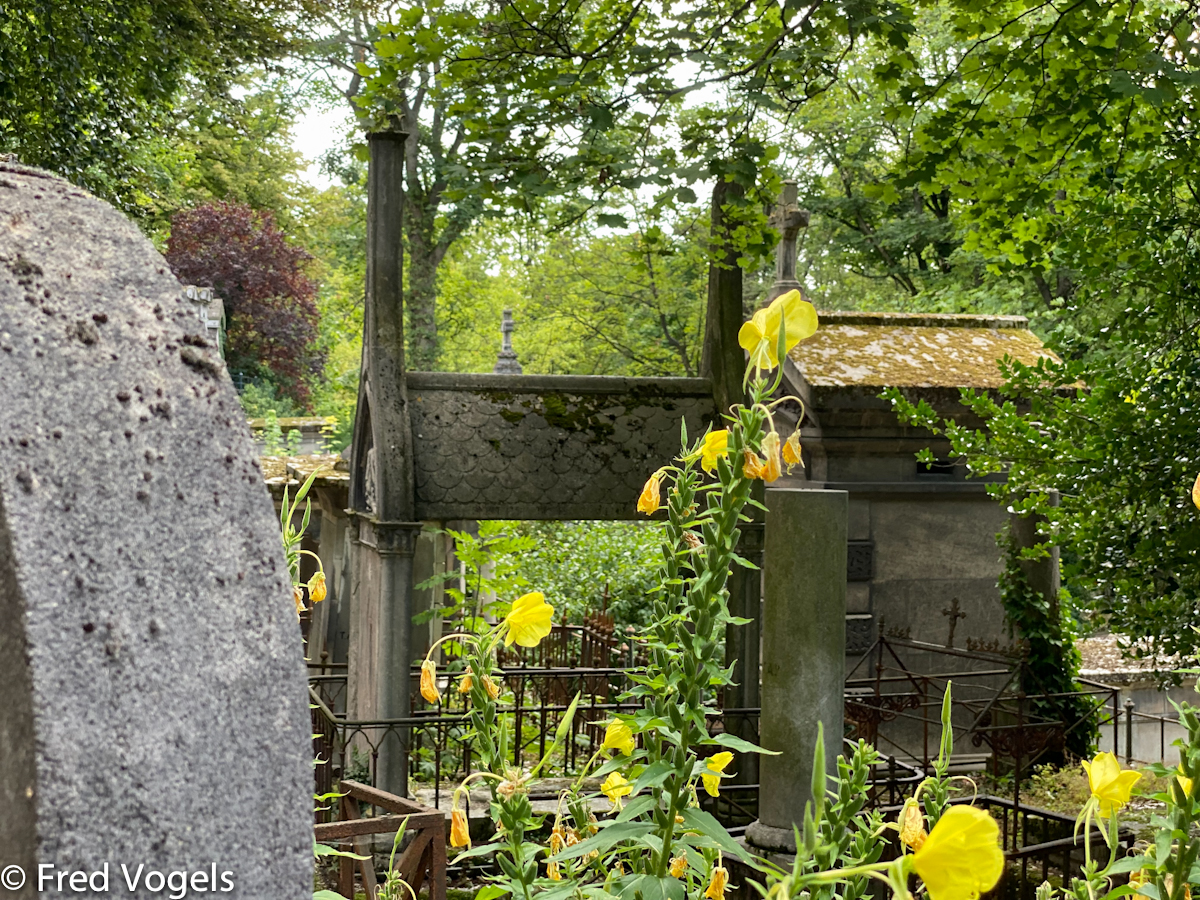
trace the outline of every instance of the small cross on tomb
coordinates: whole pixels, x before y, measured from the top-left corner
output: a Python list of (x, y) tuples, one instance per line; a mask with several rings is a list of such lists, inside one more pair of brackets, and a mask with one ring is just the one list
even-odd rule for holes
[(770, 224), (780, 232), (781, 238), (777, 248), (776, 269), (776, 278), (769, 295), (769, 299), (773, 299), (792, 290), (802, 290), (796, 276), (797, 241), (801, 229), (809, 225), (809, 212), (798, 207), (798, 194), (797, 183), (792, 180), (784, 181), (783, 193), (770, 218)]
[(957, 597), (953, 598), (950, 606), (942, 610), (942, 615), (949, 617), (949, 631), (947, 641), (945, 645), (946, 649), (952, 649), (954, 645), (954, 637), (956, 629), (957, 620), (966, 618), (967, 614), (961, 610)]

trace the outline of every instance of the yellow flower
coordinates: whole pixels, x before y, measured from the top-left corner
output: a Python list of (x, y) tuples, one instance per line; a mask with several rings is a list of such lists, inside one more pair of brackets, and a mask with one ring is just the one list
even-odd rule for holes
[(774, 483), (781, 475), (780, 452), (780, 441), (778, 433), (772, 429), (762, 440), (761, 447), (765, 460), (763, 471), (763, 479), (768, 483)]
[(913, 855), (914, 868), (925, 884), (931, 900), (973, 900), (994, 887), (1003, 871), (1004, 859), (999, 843), (999, 829), (994, 819), (984, 811), (970, 806), (953, 806), (947, 810), (931, 831), (924, 843)]
[(562, 877), (559, 870), (559, 866), (557, 862), (553, 860), (547, 861), (547, 874), (550, 879), (558, 882)]
[(451, 823), (451, 847), (470, 848), (471, 844), (467, 819), (464, 811), (455, 806), (452, 810)]
[(1138, 772), (1122, 771), (1116, 756), (1110, 752), (1101, 752), (1090, 762), (1084, 761), (1083, 766), (1087, 774), (1092, 795), (1099, 801), (1099, 813), (1102, 818), (1108, 818), (1129, 801), (1131, 788), (1142, 777)]
[(654, 472), (646, 482), (637, 502), (637, 511), (650, 516), (661, 507), (661, 495), (660, 486), (661, 476), (660, 472)]
[(491, 699), (495, 700), (501, 692), (500, 686), (489, 676), (484, 676), (483, 681), (484, 687)]
[(746, 448), (743, 452), (744, 453), (743, 468), (743, 477), (749, 479), (763, 479), (765, 476), (765, 462), (755, 454), (750, 449)]
[(614, 749), (626, 756), (633, 754), (636, 745), (630, 728), (619, 720), (614, 720), (607, 725), (601, 748), (605, 750)]
[(924, 825), (925, 821), (918, 801), (910, 798), (905, 803), (898, 817), (899, 835), (901, 842), (915, 851), (923, 845), (927, 837)]
[(319, 570), (312, 576), (307, 585), (310, 599), (315, 604), (324, 600), (327, 595), (326, 577), (323, 571)]
[(534, 647), (550, 633), (553, 607), (545, 602), (544, 595), (540, 592), (532, 592), (517, 599), (512, 605), (511, 611), (504, 621), (507, 626), (504, 645), (511, 646), (514, 642), (524, 647)]
[(305, 608), (303, 601), (303, 592), (299, 585), (293, 585), (293, 598), (298, 618), (300, 614)]
[(722, 429), (707, 433), (700, 449), (701, 455), (701, 465), (704, 470), (711, 473), (715, 470), (717, 458), (728, 455), (728, 443), (729, 433), (727, 429)]
[(429, 659), (425, 659), (421, 664), (420, 687), (420, 693), (425, 700), (430, 703), (437, 703), (441, 698), (435, 679), (436, 673), (435, 663)]
[(1200, 510), (1200, 474), (1198, 474), (1197, 478), (1192, 488), (1191, 495), (1194, 505)]
[(738, 337), (740, 346), (748, 352), (750, 365), (760, 369), (770, 369), (778, 366), (777, 347), (781, 328), (786, 331), (785, 352), (789, 351), (802, 340), (814, 334), (818, 327), (818, 318), (812, 304), (803, 299), (799, 291), (792, 290), (775, 299), (769, 306), (754, 313), (753, 317), (741, 327)]
[(615, 810), (621, 810), (623, 806), (622, 798), (631, 793), (632, 787), (624, 776), (616, 772), (611, 772), (601, 786), (601, 791), (612, 803)]
[(784, 444), (782, 450), (782, 461), (787, 465), (789, 474), (793, 467), (798, 464), (803, 467), (802, 456), (802, 450), (799, 438), (799, 431), (792, 433)]
[(671, 876), (678, 878), (682, 878), (686, 871), (687, 867), (687, 861), (686, 857), (681, 855), (670, 860), (669, 872)]
[(1193, 796), (1193, 788), (1194, 786), (1193, 779), (1187, 777), (1184, 773), (1181, 765), (1177, 767), (1176, 780), (1185, 797), (1190, 798)]
[[(462, 677), (459, 683), (458, 690), (458, 694), (466, 694), (470, 692), (473, 684), (472, 675), (467, 671)], [(424, 693), (423, 682), (422, 683), (422, 693)]]
[(712, 900), (724, 900), (724, 895), (728, 881), (728, 871), (722, 866), (713, 866), (711, 881), (703, 896)]
[(733, 753), (724, 751), (709, 757), (706, 763), (706, 769), (702, 771), (701, 776), (705, 790), (711, 796), (715, 797), (719, 796), (720, 775), (733, 759)]

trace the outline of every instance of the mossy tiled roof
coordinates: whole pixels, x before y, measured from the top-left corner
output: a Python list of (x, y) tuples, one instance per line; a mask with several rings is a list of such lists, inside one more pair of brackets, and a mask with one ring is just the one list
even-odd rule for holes
[(331, 486), (349, 483), (349, 468), (345, 461), (337, 454), (318, 454), (301, 456), (269, 456), (260, 458), (264, 480), (269, 487), (276, 488), (281, 492), (284, 486), (294, 488), (300, 486), (315, 471), (320, 470), (315, 482), (315, 486)]
[(999, 387), (1003, 382), (998, 363), (1006, 356), (1030, 365), (1040, 357), (1056, 358), (1029, 329), (1026, 318), (1014, 316), (946, 315), (893, 313), (821, 312), (818, 332), (795, 347), (790, 356), (810, 385), (817, 387)]

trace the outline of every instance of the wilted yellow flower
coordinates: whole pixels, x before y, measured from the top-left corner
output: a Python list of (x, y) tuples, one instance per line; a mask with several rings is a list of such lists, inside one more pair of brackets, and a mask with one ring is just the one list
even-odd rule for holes
[(547, 876), (552, 880), (557, 881), (561, 880), (562, 877), (559, 870), (559, 866), (557, 862), (553, 860), (549, 860), (547, 863)]
[(467, 819), (464, 811), (455, 806), (452, 810), (451, 821), (451, 847), (470, 848), (471, 844)]
[(617, 860), (613, 867), (613, 873), (619, 877), (624, 874), (624, 870), (623, 863)]
[(312, 576), (307, 585), (310, 599), (314, 604), (319, 603), (325, 599), (327, 595), (326, 577), (323, 570), (319, 570)]
[(768, 483), (774, 483), (781, 475), (780, 450), (780, 441), (778, 433), (772, 429), (762, 440), (761, 447), (765, 460), (763, 470), (763, 479)]
[(293, 585), (293, 597), (297, 615), (299, 617), (300, 613), (305, 609), (303, 601), (303, 592), (299, 585)]
[(677, 857), (673, 857), (670, 861), (669, 871), (670, 875), (676, 878), (682, 878), (686, 871), (687, 867), (687, 857), (682, 855)]
[(948, 809), (930, 832), (923, 845), (913, 855), (914, 868), (925, 884), (931, 900), (970, 900), (994, 888), (1003, 871), (1004, 859), (999, 843), (999, 828), (994, 819), (984, 811), (970, 806), (953, 806)]
[(605, 750), (616, 750), (624, 755), (631, 755), (636, 747), (631, 730), (627, 725), (619, 720), (614, 720), (607, 725), (601, 748)]
[(704, 470), (711, 473), (715, 470), (717, 458), (728, 455), (728, 443), (729, 433), (727, 429), (721, 429), (716, 431), (712, 431), (707, 434), (700, 449), (701, 457), (701, 465)]
[(923, 845), (927, 837), (924, 825), (925, 821), (918, 801), (910, 798), (905, 803), (898, 817), (899, 835), (901, 842), (915, 851)]
[(701, 776), (705, 790), (711, 796), (715, 797), (719, 796), (720, 776), (733, 758), (733, 753), (726, 751), (722, 751), (708, 758), (706, 762), (706, 769), (702, 771)]
[(601, 791), (612, 803), (615, 810), (621, 810), (623, 806), (622, 798), (631, 793), (632, 787), (626, 778), (619, 773), (611, 772), (601, 786)]
[(565, 837), (561, 822), (556, 822), (552, 829), (549, 842), (549, 848), (552, 855), (557, 853), (565, 847)]
[(436, 664), (428, 658), (422, 662), (420, 680), (420, 693), (425, 700), (430, 703), (440, 702), (441, 696), (436, 684)]
[(783, 463), (787, 465), (789, 474), (795, 465), (800, 464), (803, 468), (802, 455), (802, 450), (799, 438), (799, 431), (792, 433), (782, 447), (782, 457)]
[(747, 448), (742, 452), (744, 453), (743, 468), (743, 477), (749, 479), (763, 479), (765, 476), (765, 462), (752, 451)]
[(660, 488), (661, 476), (660, 472), (654, 472), (646, 482), (637, 502), (637, 511), (650, 516), (661, 507), (661, 492)]
[(484, 676), (483, 681), (484, 687), (490, 698), (494, 700), (498, 697), (501, 692), (501, 689), (498, 683), (493, 680), (490, 676)]
[(748, 352), (750, 365), (760, 369), (770, 369), (778, 365), (777, 348), (780, 331), (785, 330), (785, 352), (789, 351), (799, 342), (815, 333), (818, 327), (818, 317), (811, 303), (804, 300), (799, 291), (793, 290), (778, 297), (764, 309), (759, 310), (741, 327), (738, 337), (740, 346)]
[(1087, 774), (1092, 795), (1099, 801), (1099, 815), (1103, 818), (1108, 818), (1129, 801), (1132, 786), (1141, 778), (1141, 774), (1131, 771), (1122, 771), (1116, 756), (1110, 752), (1100, 752), (1091, 762), (1085, 761), (1082, 764)]
[(703, 896), (712, 900), (724, 900), (724, 896), (728, 879), (728, 873), (726, 868), (722, 866), (714, 866), (710, 883)]
[(515, 601), (505, 621), (507, 628), (505, 639), (505, 646), (511, 646), (514, 642), (523, 647), (534, 647), (551, 632), (551, 621), (554, 610), (546, 601), (542, 592), (533, 592), (524, 595)]
[(467, 672), (461, 678), (457, 689), (459, 694), (465, 694), (469, 693), (473, 685), (473, 681), (471, 673)]

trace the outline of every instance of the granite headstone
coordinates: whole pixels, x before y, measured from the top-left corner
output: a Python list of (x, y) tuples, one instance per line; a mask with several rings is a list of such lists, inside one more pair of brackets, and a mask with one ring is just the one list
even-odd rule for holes
[(0, 164), (0, 664), (6, 709), (0, 720), (0, 897), (98, 896), (159, 898), (179, 895), (180, 871), (188, 894), (258, 899), (312, 897), (311, 748), (301, 643), (275, 518), (238, 399), (218, 354), (159, 253), (120, 212), (59, 178), (14, 164)]

